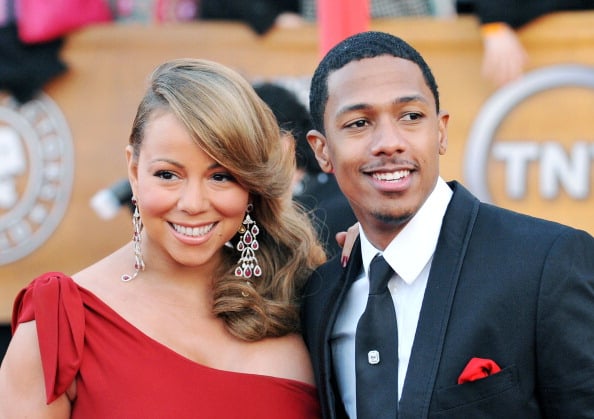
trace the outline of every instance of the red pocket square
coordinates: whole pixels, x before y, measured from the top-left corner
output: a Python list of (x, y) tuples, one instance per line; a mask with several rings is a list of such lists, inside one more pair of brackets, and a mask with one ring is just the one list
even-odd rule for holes
[(472, 358), (468, 363), (462, 372), (458, 379), (458, 384), (475, 381), (486, 377), (490, 375), (498, 373), (501, 369), (493, 360), (488, 359), (476, 358)]

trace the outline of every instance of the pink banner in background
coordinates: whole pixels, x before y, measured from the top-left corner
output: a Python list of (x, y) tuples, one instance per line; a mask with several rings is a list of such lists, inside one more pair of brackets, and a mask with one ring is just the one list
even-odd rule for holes
[(317, 0), (317, 22), (319, 30), (320, 50), (320, 55), (322, 56), (338, 43), (349, 36), (369, 29), (370, 17), (368, 0)]
[(8, 0), (0, 0), (0, 26), (3, 26), (7, 24), (9, 20), (9, 14), (8, 9), (9, 5), (8, 4)]

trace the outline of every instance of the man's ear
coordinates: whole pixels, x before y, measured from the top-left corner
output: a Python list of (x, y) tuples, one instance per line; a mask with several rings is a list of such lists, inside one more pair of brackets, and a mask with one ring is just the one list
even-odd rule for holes
[(326, 173), (333, 173), (334, 169), (332, 165), (331, 161), (329, 157), (327, 139), (323, 134), (316, 130), (310, 130), (307, 134), (307, 139), (310, 146), (314, 152), (319, 165), (322, 170)]
[(445, 111), (441, 111), (438, 116), (439, 120), (438, 122), (439, 126), (438, 128), (439, 134), (438, 132), (439, 138), (439, 155), (445, 155), (447, 150), (448, 142), (448, 135), (447, 126), (449, 119), (449, 113)]

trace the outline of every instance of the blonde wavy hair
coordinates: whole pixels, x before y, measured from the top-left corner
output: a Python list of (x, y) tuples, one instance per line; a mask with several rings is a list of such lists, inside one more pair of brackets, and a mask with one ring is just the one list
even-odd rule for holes
[[(224, 320), (229, 331), (237, 337), (250, 341), (277, 336), (299, 331), (299, 293), (311, 271), (325, 261), (325, 253), (307, 216), (290, 199), (291, 180), (295, 169), (294, 143), (281, 140), (281, 132), (273, 113), (255, 92), (249, 82), (232, 69), (215, 62), (199, 59), (177, 59), (160, 64), (150, 77), (150, 84), (138, 108), (129, 140), (136, 159), (141, 148), (147, 121), (154, 112), (166, 110), (172, 112), (185, 126), (198, 146), (229, 171), (249, 193), (253, 208), (250, 215), (257, 223), (260, 229), (257, 257), (263, 273), (249, 283), (233, 274), (240, 256), (238, 251), (225, 247), (220, 250), (224, 253), (223, 262), (213, 282), (214, 297), (213, 312)], [(238, 233), (232, 240), (234, 247), (239, 239)]]

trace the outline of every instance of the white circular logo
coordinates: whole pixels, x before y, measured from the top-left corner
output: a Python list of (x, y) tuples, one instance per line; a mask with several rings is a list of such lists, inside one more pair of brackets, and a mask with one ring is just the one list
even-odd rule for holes
[(40, 94), (37, 98), (21, 105), (8, 95), (0, 96), (0, 265), (8, 264), (24, 257), (31, 253), (46, 241), (60, 223), (68, 205), (72, 188), (74, 167), (74, 155), (71, 135), (66, 122), (59, 108), (47, 95)]
[[(486, 101), (475, 120), (470, 132), (464, 159), (464, 177), (465, 183), (478, 198), (485, 202), (491, 202), (492, 198), (489, 190), (487, 178), (487, 165), (489, 158), (493, 151), (492, 143), (497, 130), (506, 116), (518, 105), (529, 97), (545, 90), (562, 87), (581, 87), (594, 89), (594, 68), (580, 65), (555, 65), (530, 72), (521, 79), (502, 88)], [(546, 196), (555, 196), (556, 188), (545, 185), (541, 188)], [(584, 199), (584, 195), (588, 193), (587, 185), (574, 192), (574, 196)], [(535, 150), (522, 150), (517, 149), (513, 151), (527, 153)], [(522, 191), (516, 192), (512, 190), (511, 195), (520, 196)], [(588, 144), (580, 144), (581, 148), (576, 150), (587, 149)]]

